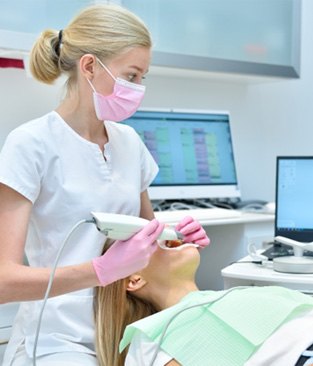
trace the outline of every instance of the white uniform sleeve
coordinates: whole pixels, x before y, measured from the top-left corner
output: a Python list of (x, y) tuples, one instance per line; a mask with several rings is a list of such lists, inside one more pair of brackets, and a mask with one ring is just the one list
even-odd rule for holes
[[(158, 345), (149, 339), (146, 335), (139, 331), (137, 331), (132, 339), (125, 362), (125, 366), (145, 366), (150, 365), (152, 359), (158, 347)], [(162, 366), (166, 365), (169, 361), (174, 359), (162, 350), (159, 348), (157, 356), (152, 366)]]
[(40, 191), (40, 187), (42, 170), (42, 160), (41, 144), (32, 136), (23, 129), (19, 128), (12, 131), (7, 138), (0, 154), (0, 182), (15, 190), (34, 203)]

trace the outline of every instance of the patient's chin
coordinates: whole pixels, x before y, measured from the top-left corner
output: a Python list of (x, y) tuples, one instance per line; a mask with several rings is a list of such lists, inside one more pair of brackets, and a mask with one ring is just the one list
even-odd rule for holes
[(196, 269), (199, 265), (200, 261), (200, 254), (198, 248), (190, 246), (184, 248), (180, 250), (166, 250), (159, 248), (154, 254), (150, 263), (152, 266), (156, 265), (157, 267), (162, 266), (167, 270), (184, 267), (185, 266), (194, 266)]
[(200, 262), (200, 254), (198, 248), (189, 246), (191, 247), (183, 247), (185, 248), (179, 251), (175, 251), (177, 254), (177, 263), (179, 263), (191, 265), (195, 266), (196, 268), (199, 266)]

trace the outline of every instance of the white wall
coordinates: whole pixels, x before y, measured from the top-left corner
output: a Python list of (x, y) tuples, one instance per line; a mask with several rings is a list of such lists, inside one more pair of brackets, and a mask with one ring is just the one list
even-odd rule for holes
[[(246, 123), (252, 123), (258, 130), (254, 138), (258, 141), (259, 150), (256, 155), (247, 155), (246, 160), (247, 169), (242, 174), (243, 181), (246, 194), (252, 195), (254, 183), (262, 197), (274, 197), (275, 156), (280, 155), (313, 155), (313, 44), (312, 40), (313, 28), (313, 0), (303, 0), (302, 19), (302, 42), (301, 65), (301, 79), (249, 86), (247, 96), (247, 118)], [(256, 156), (256, 164), (253, 163)]]
[(154, 106), (158, 105), (197, 108), (227, 109), (231, 111), (233, 139), (239, 179), (243, 198), (261, 198), (274, 201), (275, 193), (275, 163), (277, 155), (298, 154), (313, 155), (313, 44), (312, 40), (313, 28), (313, 0), (303, 0), (302, 17), (301, 79), (269, 80), (264, 79), (241, 84), (237, 81), (225, 82), (225, 80), (218, 82), (214, 79), (184, 78), (163, 78), (153, 77), (149, 78), (149, 93), (145, 101), (147, 105)]
[(1, 108), (0, 129), (0, 145), (1, 147), (6, 136), (10, 130), (22, 123), (46, 113), (57, 106), (57, 104), (63, 91), (61, 86), (49, 86), (38, 82), (31, 78), (27, 77), (25, 71), (20, 69), (0, 68), (0, 104)]
[[(313, 132), (313, 119), (312, 115), (313, 95), (313, 44), (312, 40), (313, 28), (313, 0), (303, 0), (302, 35), (302, 51), (301, 78), (297, 80), (264, 80), (260, 82), (240, 82), (232, 78), (228, 80), (219, 80), (208, 77), (202, 77), (186, 75), (182, 72), (179, 76), (158, 75), (154, 73), (146, 79), (147, 93), (143, 106), (152, 107), (200, 108), (207, 109), (230, 110), (232, 117), (232, 129), (238, 173), (243, 198), (258, 198), (274, 200), (274, 193), (275, 157), (279, 154), (313, 154), (312, 140)], [(28, 78), (23, 70), (9, 69), (0, 69), (0, 99), (1, 103), (0, 142), (1, 146), (8, 132), (17, 125), (30, 119), (45, 113), (56, 106), (61, 95), (60, 83), (56, 86), (46, 86)]]

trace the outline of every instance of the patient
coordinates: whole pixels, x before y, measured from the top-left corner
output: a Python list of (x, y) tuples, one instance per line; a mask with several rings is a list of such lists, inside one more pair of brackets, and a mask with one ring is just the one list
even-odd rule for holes
[[(278, 287), (263, 287), (237, 288), (230, 291), (199, 291), (195, 283), (195, 274), (199, 264), (199, 251), (195, 248), (190, 247), (179, 251), (170, 251), (159, 248), (152, 257), (149, 266), (143, 270), (113, 284), (99, 289), (97, 294), (95, 308), (97, 335), (97, 352), (100, 366), (178, 366), (237, 366), (288, 366), (302, 365), (311, 358), (301, 355), (313, 342), (313, 298), (300, 292)], [(194, 305), (207, 303), (208, 304), (186, 309)], [(313, 360), (305, 365), (313, 364)], [(119, 342), (121, 354), (118, 349)]]

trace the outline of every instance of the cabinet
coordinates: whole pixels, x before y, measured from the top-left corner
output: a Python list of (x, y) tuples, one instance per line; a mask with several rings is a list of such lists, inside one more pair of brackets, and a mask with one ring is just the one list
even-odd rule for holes
[(0, 0), (0, 47), (1, 55), (5, 55), (5, 50), (10, 54), (17, 50), (21, 53), (28, 53), (40, 32), (45, 28), (63, 29), (76, 13), (83, 7), (97, 3), (118, 3), (139, 15), (147, 24), (152, 34), (154, 45), (152, 65), (160, 69), (192, 70), (232, 74), (299, 78), (301, 14), (301, 0), (148, 0), (72, 0), (68, 1), (58, 0)]
[(313, 296), (313, 274), (303, 274), (281, 273), (273, 270), (273, 264), (270, 262), (263, 265), (259, 265), (251, 263), (245, 263), (252, 260), (250, 256), (246, 256), (239, 261), (245, 262), (243, 263), (235, 263), (222, 269), (221, 271), (224, 283), (224, 288), (227, 289), (238, 286), (281, 286), (297, 290), (310, 295)]
[(0, 49), (9, 51), (15, 50), (28, 52), (31, 48), (34, 42), (42, 30), (47, 28), (58, 29), (64, 28), (67, 24), (78, 11), (84, 7), (95, 3), (95, 0), (72, 0), (68, 1), (60, 0), (0, 0)]
[(120, 3), (140, 16), (147, 24), (152, 34), (154, 43), (154, 51), (152, 64), (158, 66), (207, 71), (283, 77), (299, 77), (301, 0), (196, 0), (192, 1), (188, 0), (121, 0)]

